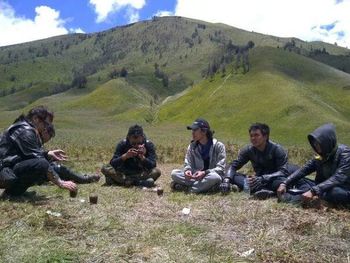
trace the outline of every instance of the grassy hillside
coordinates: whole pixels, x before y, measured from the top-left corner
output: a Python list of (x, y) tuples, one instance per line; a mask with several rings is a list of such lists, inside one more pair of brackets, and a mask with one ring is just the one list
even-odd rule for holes
[[(341, 139), (350, 143), (347, 131), (349, 127), (349, 75), (336, 69), (350, 53), (348, 49), (320, 42), (309, 43), (293, 38), (282, 38), (249, 32), (221, 24), (215, 24), (179, 17), (163, 17), (115, 28), (95, 34), (74, 34), (0, 48), (0, 126), (6, 128), (14, 117), (35, 105), (46, 104), (56, 112), (56, 122), (62, 136), (66, 136), (71, 143), (74, 138), (79, 141), (86, 133), (90, 139), (109, 137), (123, 137), (126, 126), (136, 122), (142, 123), (162, 142), (171, 143), (167, 138), (169, 133), (175, 138), (182, 138), (190, 135), (182, 128), (199, 115), (209, 119), (221, 139), (246, 142), (246, 129), (252, 121), (263, 121), (270, 124), (275, 138), (287, 144), (305, 144), (305, 135), (316, 126), (325, 122), (335, 122)], [(252, 40), (256, 45), (249, 53), (251, 69), (247, 74), (241, 74), (241, 69), (232, 70), (235, 61), (226, 63), (226, 71), (222, 73), (222, 61), (230, 43), (237, 47), (245, 45)], [(309, 57), (310, 52), (324, 49), (328, 52), (328, 57), (318, 62)], [(220, 63), (218, 73), (211, 78), (203, 79), (202, 74), (215, 63)], [(84, 76), (87, 82), (82, 88), (72, 87), (73, 78)], [(110, 74), (123, 68), (129, 73), (123, 78)], [(110, 133), (101, 132), (108, 128)], [(326, 66), (331, 63), (334, 67)]]
[(246, 136), (249, 124), (255, 121), (265, 122), (271, 125), (273, 137), (288, 144), (301, 143), (305, 141), (306, 134), (324, 122), (332, 122), (336, 124), (340, 137), (350, 143), (348, 132), (350, 125), (350, 92), (342, 88), (350, 83), (350, 76), (347, 74), (325, 65), (287, 51), (269, 48), (255, 48), (251, 55), (252, 71), (245, 75), (237, 74), (231, 71), (227, 71), (225, 76), (218, 74), (212, 79), (208, 79), (175, 100), (171, 100), (163, 105), (160, 110), (159, 117), (161, 121), (189, 122), (198, 116), (203, 116), (211, 120), (212, 126), (226, 136), (230, 134), (233, 139), (240, 140)]

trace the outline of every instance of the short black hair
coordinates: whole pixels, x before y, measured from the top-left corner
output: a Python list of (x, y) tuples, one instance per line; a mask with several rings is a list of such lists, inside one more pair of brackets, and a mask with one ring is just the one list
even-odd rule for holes
[(262, 135), (267, 136), (268, 140), (269, 139), (270, 131), (270, 129), (268, 125), (263, 123), (254, 123), (250, 126), (249, 130), (249, 133), (254, 130), (260, 130), (262, 134)]
[(134, 125), (130, 127), (129, 128), (127, 136), (142, 136), (144, 135), (142, 126), (141, 126), (137, 124)]

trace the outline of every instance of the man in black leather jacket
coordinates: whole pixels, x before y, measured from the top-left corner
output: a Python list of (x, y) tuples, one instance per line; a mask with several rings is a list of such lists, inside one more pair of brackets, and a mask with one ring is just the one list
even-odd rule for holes
[[(269, 136), (270, 130), (268, 125), (260, 123), (250, 125), (249, 132), (251, 144), (246, 146), (240, 151), (237, 159), (232, 162), (220, 187), (221, 191), (224, 193), (230, 192), (230, 183), (237, 185), (242, 190), (244, 186), (244, 180), (247, 178), (250, 188), (250, 192), (256, 199), (265, 199), (276, 195), (276, 191), (281, 182), (283, 182), (288, 175), (297, 169), (296, 166), (288, 164), (287, 154), (281, 146), (269, 140)], [(255, 175), (251, 177), (237, 172), (243, 166), (250, 161), (252, 164)]]
[(156, 166), (156, 153), (154, 144), (149, 140), (147, 140), (142, 127), (138, 125), (134, 125), (129, 128), (126, 139), (121, 140), (117, 145), (114, 155), (110, 162), (110, 165), (106, 165), (102, 167), (101, 172), (106, 176), (106, 185), (110, 185), (114, 184), (127, 186), (136, 185), (150, 187), (154, 186), (154, 183), (162, 173)]
[(50, 169), (49, 160), (60, 161), (67, 159), (64, 151), (60, 150), (45, 151), (43, 147), (42, 138), (41, 134), (45, 131), (46, 127), (53, 121), (53, 113), (49, 111), (43, 106), (39, 106), (30, 110), (26, 116), (22, 115), (18, 117), (15, 121), (4, 133), (0, 139), (0, 188), (4, 188), (3, 196), (18, 196), (23, 194), (31, 186), (42, 183), (48, 179), (60, 187), (72, 191), (76, 191), (76, 186), (74, 182), (61, 180), (55, 172)]
[[(350, 147), (337, 143), (335, 128), (332, 124), (324, 124), (308, 135), (309, 143), (317, 154), (314, 159), (309, 160), (301, 169), (292, 174), (281, 183), (278, 189), (278, 193), (280, 201), (300, 202), (306, 206), (308, 206), (313, 203), (317, 205), (317, 200), (324, 199), (324, 200), (337, 205), (350, 205)], [(314, 172), (316, 172), (315, 183), (313, 187), (308, 191), (299, 196), (292, 196), (285, 191), (290, 187), (298, 180)]]

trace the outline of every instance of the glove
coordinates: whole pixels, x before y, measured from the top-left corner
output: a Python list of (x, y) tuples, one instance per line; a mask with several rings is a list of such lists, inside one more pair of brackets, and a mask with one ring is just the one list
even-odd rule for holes
[(228, 194), (230, 192), (231, 188), (230, 180), (229, 178), (225, 178), (222, 183), (221, 183), (219, 187), (221, 192), (221, 193), (226, 194)]
[(252, 193), (259, 191), (264, 185), (265, 184), (263, 178), (260, 176), (256, 176), (254, 177), (253, 177), (249, 179), (249, 183), (250, 189)]

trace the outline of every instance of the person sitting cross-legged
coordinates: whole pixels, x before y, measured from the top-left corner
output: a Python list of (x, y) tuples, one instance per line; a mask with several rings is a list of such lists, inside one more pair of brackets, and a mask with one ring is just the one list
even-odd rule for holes
[(160, 177), (161, 171), (156, 166), (156, 152), (154, 144), (149, 140), (147, 139), (142, 127), (136, 124), (129, 128), (126, 138), (120, 141), (117, 145), (114, 155), (109, 164), (102, 167), (101, 171), (105, 176), (106, 180), (105, 185), (112, 185), (114, 184), (128, 187), (134, 185), (139, 186), (152, 187), (155, 185), (155, 181)]
[[(254, 123), (249, 127), (249, 132), (251, 144), (243, 148), (239, 153), (237, 159), (232, 162), (220, 187), (222, 193), (228, 193), (232, 187), (230, 183), (242, 190), (244, 187), (244, 181), (248, 179), (248, 183), (250, 190), (250, 194), (257, 199), (265, 199), (276, 196), (276, 191), (281, 182), (283, 182), (288, 175), (299, 168), (295, 165), (288, 164), (287, 152), (278, 144), (269, 140), (270, 130), (268, 125), (261, 123)], [(253, 176), (249, 176), (236, 172), (242, 167), (250, 161), (252, 164), (254, 172)], [(300, 187), (309, 189), (309, 185), (306, 180), (298, 183), (302, 186)]]
[[(317, 155), (306, 163), (301, 169), (296, 171), (281, 182), (277, 191), (280, 202), (286, 202), (300, 204), (306, 207), (312, 207), (317, 208), (321, 207), (321, 199), (333, 205), (340, 206), (350, 206), (350, 147), (342, 144), (337, 144), (335, 129), (332, 124), (326, 124), (321, 126), (308, 135), (308, 139), (311, 146)], [(307, 191), (303, 191), (304, 193), (297, 195), (288, 194), (288, 190), (300, 179), (316, 171), (316, 176), (313, 186)]]
[(218, 190), (218, 187), (222, 180), (222, 175), (223, 177), (226, 161), (225, 145), (213, 137), (213, 132), (210, 128), (209, 124), (206, 120), (199, 118), (194, 121), (192, 125), (187, 127), (187, 129), (192, 130), (192, 141), (188, 147), (185, 159), (184, 169), (174, 169), (171, 174), (172, 179), (171, 186), (172, 190), (187, 190), (193, 193), (199, 193)]

